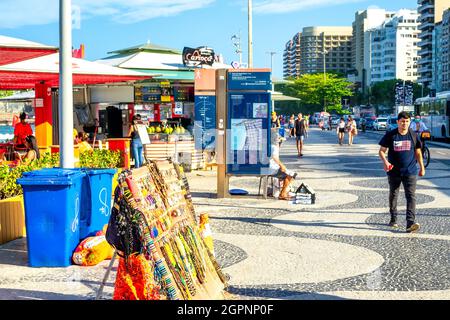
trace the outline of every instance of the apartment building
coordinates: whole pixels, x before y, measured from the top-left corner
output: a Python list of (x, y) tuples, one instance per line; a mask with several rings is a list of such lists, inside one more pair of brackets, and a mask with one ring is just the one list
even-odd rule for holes
[(438, 38), (438, 46), (440, 55), (438, 57), (440, 63), (438, 63), (441, 67), (440, 73), (438, 69), (438, 79), (437, 91), (450, 91), (450, 8), (445, 10), (443, 16), (439, 29), (440, 36)]
[(286, 43), (283, 56), (283, 78), (298, 77), (300, 74), (300, 55), (301, 37), (301, 33), (299, 32), (290, 40)]
[(402, 79), (408, 81), (417, 81), (418, 75), (417, 69), (418, 67), (417, 62), (419, 58), (418, 53), (419, 49), (418, 44), (419, 39), (418, 20), (419, 15), (416, 10), (401, 9), (392, 18), (388, 19), (378, 27), (368, 31), (370, 42), (370, 55), (369, 86), (376, 82), (394, 79)]
[(370, 76), (371, 64), (371, 45), (368, 31), (382, 25), (387, 20), (391, 19), (395, 14), (395, 12), (386, 11), (385, 9), (375, 8), (368, 8), (367, 10), (361, 11), (357, 11), (355, 14), (355, 19), (352, 25), (353, 42), (352, 55), (352, 62), (356, 72), (356, 83), (362, 92), (367, 88), (371, 80)]
[(328, 72), (336, 72), (345, 75), (353, 68), (351, 59), (352, 51), (352, 27), (304, 27), (301, 33), (297, 33), (292, 40), (287, 43), (284, 53), (284, 76), (296, 76), (306, 74)]
[(435, 55), (436, 47), (436, 32), (434, 31), (436, 24), (442, 20), (443, 13), (450, 5), (449, 0), (418, 0), (419, 23), (420, 37), (419, 48), (420, 46), (419, 55), (420, 57), (418, 62), (419, 82), (425, 86), (436, 90), (436, 79), (435, 75), (436, 71), (432, 68), (436, 68), (436, 53)]

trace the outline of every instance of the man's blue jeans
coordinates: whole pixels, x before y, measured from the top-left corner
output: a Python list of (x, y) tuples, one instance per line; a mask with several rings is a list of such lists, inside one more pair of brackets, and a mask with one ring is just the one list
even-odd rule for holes
[(407, 223), (407, 227), (409, 227), (415, 222), (416, 206), (416, 192), (417, 176), (413, 175), (407, 176), (388, 176), (389, 186), (390, 186), (389, 199), (389, 203), (391, 218), (392, 221), (397, 221), (397, 203), (400, 186), (402, 183), (404, 188), (407, 203), (406, 218)]
[(131, 148), (133, 157), (135, 161), (135, 168), (140, 168), (143, 164), (144, 160), (143, 155), (143, 145), (140, 138), (137, 138), (132, 140)]

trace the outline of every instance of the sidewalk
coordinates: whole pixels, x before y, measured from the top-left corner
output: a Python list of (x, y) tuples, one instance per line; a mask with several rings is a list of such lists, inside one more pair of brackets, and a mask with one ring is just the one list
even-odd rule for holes
[[(399, 200), (399, 230), (388, 228), (387, 181), (378, 158), (378, 146), (372, 137), (359, 134), (353, 146), (338, 146), (335, 132), (323, 132), (313, 128), (305, 142), (304, 158), (298, 159), (294, 140), (290, 139), (281, 146), (281, 159), (289, 169), (297, 171), (301, 177), (295, 183), (305, 182), (316, 190), (316, 205), (295, 205), (271, 198), (257, 197), (259, 178), (235, 177), (231, 178), (230, 188), (243, 188), (253, 196), (227, 199), (216, 199), (216, 171), (194, 171), (187, 174), (197, 214), (209, 212), (215, 247), (216, 257), (224, 272), (230, 275), (230, 299), (450, 299), (450, 281), (448, 257), (450, 253), (450, 220), (447, 215), (450, 204), (450, 175), (448, 166), (440, 162), (431, 162), (426, 177), (419, 179), (417, 190), (417, 217), (423, 228), (416, 234), (405, 234), (405, 201), (402, 193)], [(90, 300), (94, 299), (110, 261), (105, 261), (96, 267), (42, 268), (31, 268), (27, 266), (26, 243), (25, 238), (0, 246), (0, 299), (53, 299)], [(114, 267), (105, 288), (103, 299), (112, 299), (116, 271)]]

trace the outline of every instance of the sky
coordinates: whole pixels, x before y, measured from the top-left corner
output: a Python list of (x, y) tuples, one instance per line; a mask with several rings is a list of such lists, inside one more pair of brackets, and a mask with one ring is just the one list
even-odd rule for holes
[[(73, 22), (73, 46), (77, 49), (81, 43), (86, 47), (86, 59), (93, 61), (108, 56), (108, 52), (150, 42), (156, 45), (182, 50), (187, 47), (207, 46), (213, 48), (216, 54), (222, 54), (226, 63), (240, 60), (231, 37), (240, 34), (243, 62), (248, 62), (248, 0), (73, 0), (74, 15)], [(272, 65), (275, 78), (282, 78), (284, 45), (306, 26), (351, 26), (356, 12), (373, 6), (393, 11), (404, 8), (417, 9), (417, 0), (253, 0), (253, 64), (255, 68), (268, 68)], [(15, 37), (59, 47), (58, 7), (59, 0), (0, 0), (0, 35)], [(270, 52), (275, 52), (272, 61)]]

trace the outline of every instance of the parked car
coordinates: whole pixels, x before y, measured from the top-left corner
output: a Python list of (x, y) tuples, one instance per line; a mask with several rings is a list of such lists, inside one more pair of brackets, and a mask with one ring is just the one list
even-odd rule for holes
[(367, 117), (365, 118), (366, 120), (366, 129), (368, 130), (372, 130), (375, 128), (373, 127), (374, 119), (371, 117)]
[(376, 118), (373, 124), (374, 130), (378, 131), (382, 130), (386, 130), (387, 121), (387, 117), (379, 117), (377, 118)]
[(340, 117), (338, 116), (332, 116), (332, 125), (336, 126), (337, 125), (338, 125), (340, 121)]
[(358, 129), (360, 129), (360, 125), (361, 119), (360, 117), (355, 117), (353, 118), (355, 121)]
[(386, 129), (388, 131), (396, 129), (398, 126), (397, 121), (398, 117), (396, 116), (390, 116), (387, 118), (387, 122)]

